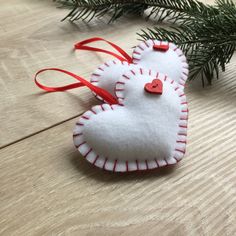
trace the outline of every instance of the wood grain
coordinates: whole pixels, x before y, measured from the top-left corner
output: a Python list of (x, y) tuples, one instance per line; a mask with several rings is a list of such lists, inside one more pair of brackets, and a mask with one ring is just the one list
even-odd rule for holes
[[(83, 159), (73, 146), (72, 137), (72, 130), (76, 121), (73, 117), (77, 116), (97, 102), (90, 93), (85, 89), (64, 93), (58, 93), (42, 95), (32, 82), (32, 76), (39, 68), (49, 66), (59, 66), (78, 73), (88, 78), (92, 70), (106, 58), (83, 52), (75, 53), (70, 50), (74, 42), (96, 35), (111, 39), (130, 52), (132, 46), (137, 43), (135, 32), (149, 23), (139, 20), (132, 19), (111, 25), (96, 21), (89, 25), (83, 23), (75, 24), (58, 22), (65, 15), (65, 10), (56, 9), (51, 1), (21, 0), (0, 1), (0, 82), (1, 86), (0, 99), (0, 132), (0, 187), (0, 235), (7, 236), (35, 236), (48, 235), (53, 236), (118, 235), (199, 236), (231, 236), (236, 235), (236, 128), (236, 55), (232, 58), (232, 62), (227, 66), (227, 71), (221, 75), (221, 79), (203, 89), (199, 81), (188, 83), (186, 90), (190, 110), (187, 153), (184, 159), (174, 168), (165, 168), (156, 171), (141, 173), (115, 174), (102, 171), (93, 167)], [(60, 83), (72, 80), (54, 74)], [(52, 74), (43, 77), (49, 80)]]
[[(104, 37), (118, 44), (130, 53), (133, 47), (137, 44), (137, 37), (136, 32), (140, 29), (152, 23), (142, 20), (132, 19), (120, 22), (112, 25), (106, 25), (106, 19), (103, 21), (96, 21), (89, 24), (84, 23), (74, 24), (67, 21), (62, 23), (60, 21), (68, 11), (56, 8), (50, 1), (22, 0), (24, 1), (11, 0), (7, 2), (2, 1), (0, 12), (0, 22), (2, 22), (0, 29), (0, 78), (1, 90), (0, 97), (1, 103), (0, 110), (0, 114), (3, 114), (0, 119), (1, 126), (0, 147), (2, 147), (41, 130), (48, 128), (69, 118), (77, 116), (87, 109), (92, 104), (97, 103), (90, 91), (85, 88), (76, 89), (68, 92), (62, 93), (45, 94), (33, 83), (33, 76), (39, 69), (49, 67), (58, 67), (69, 70), (83, 76), (84, 78), (89, 79), (92, 72), (109, 57), (86, 52), (73, 52), (73, 45), (77, 42), (86, 38), (97, 36)], [(63, 84), (74, 82), (74, 80), (58, 73), (49, 73), (42, 76), (42, 81), (49, 85), (57, 86)], [(109, 48), (107, 45), (101, 44), (105, 48)]]

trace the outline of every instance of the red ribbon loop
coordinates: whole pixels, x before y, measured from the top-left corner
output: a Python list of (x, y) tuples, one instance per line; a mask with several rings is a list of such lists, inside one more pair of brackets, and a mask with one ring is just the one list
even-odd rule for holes
[[(79, 42), (74, 45), (74, 48), (80, 50), (86, 50), (91, 51), (102, 52), (111, 55), (115, 57), (121, 61), (127, 61), (128, 63), (132, 63), (132, 59), (125, 51), (115, 44), (106, 40), (102, 38), (96, 37), (92, 38), (90, 38), (83, 41)], [(122, 56), (121, 56), (117, 54), (107, 50), (94, 47), (89, 46), (85, 46), (88, 44), (97, 41), (103, 41), (109, 44), (110, 45), (119, 52)]]
[[(105, 90), (99, 87), (95, 86), (86, 80), (79, 76), (73, 73), (62, 69), (56, 68), (48, 68), (38, 71), (35, 75), (35, 79), (34, 77), (35, 83), (39, 88), (40, 88), (48, 92), (52, 92), (63, 91), (72, 89), (84, 86), (87, 86), (88, 88), (99, 96), (103, 98), (107, 103), (112, 104), (118, 104), (118, 100)], [(75, 83), (64, 86), (58, 87), (49, 87), (45, 86), (38, 82), (37, 77), (40, 73), (44, 72), (46, 71), (58, 71), (68, 75), (74, 78), (80, 82)]]

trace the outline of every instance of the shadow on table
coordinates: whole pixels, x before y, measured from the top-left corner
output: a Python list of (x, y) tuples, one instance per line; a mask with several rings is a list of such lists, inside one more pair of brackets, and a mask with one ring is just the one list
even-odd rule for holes
[(129, 181), (146, 180), (144, 179), (160, 178), (166, 176), (171, 176), (175, 171), (178, 167), (179, 164), (171, 166), (165, 167), (159, 168), (161, 169), (156, 169), (145, 171), (139, 171), (120, 173), (103, 170), (95, 166), (94, 166), (87, 161), (76, 151), (72, 155), (69, 160), (71, 164), (75, 168), (81, 173), (89, 178), (91, 178), (104, 182), (114, 182)]

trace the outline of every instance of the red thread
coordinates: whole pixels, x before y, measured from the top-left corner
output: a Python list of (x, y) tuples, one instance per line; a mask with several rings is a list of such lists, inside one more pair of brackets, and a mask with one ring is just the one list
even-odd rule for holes
[(155, 159), (154, 159), (156, 163), (158, 168), (159, 168), (159, 165), (157, 160)]
[(121, 84), (124, 85), (126, 83), (118, 81), (117, 84)]
[(125, 75), (124, 75), (123, 76), (123, 77), (129, 80), (131, 79), (127, 76)]
[[(95, 38), (90, 38), (77, 43), (74, 46), (75, 49), (80, 50), (94, 51), (99, 52), (105, 53), (111, 55), (115, 57), (121, 61), (127, 61), (130, 63), (132, 63), (132, 58), (121, 48), (117, 45), (111, 42), (99, 37), (93, 37)], [(99, 48), (88, 46), (86, 45), (94, 42), (98, 42), (96, 41), (102, 41), (107, 43), (112, 46), (115, 50), (121, 54), (122, 56), (119, 55), (113, 52)]]
[(80, 116), (83, 118), (87, 120), (89, 120), (89, 118), (83, 115), (84, 116)]
[(96, 162), (99, 157), (99, 156), (98, 154), (92, 164), (95, 165)]
[(139, 170), (139, 164), (137, 159), (136, 162), (137, 170)]
[(106, 158), (103, 165), (103, 169), (105, 170), (105, 168), (108, 158)]
[(87, 142), (85, 141), (81, 143), (77, 146), (76, 147), (78, 148)]
[(146, 169), (149, 169), (148, 164), (146, 159), (145, 161), (146, 165)]
[(148, 47), (149, 49), (149, 46), (145, 40), (144, 42), (147, 48)]
[(186, 141), (178, 140), (175, 142), (180, 143), (185, 143), (186, 145)]
[(117, 163), (117, 158), (114, 163), (113, 170), (113, 172), (115, 172)]
[(95, 114), (97, 114), (91, 107), (90, 111)]
[(129, 70), (131, 71), (133, 75), (136, 75), (134, 71), (133, 70)]
[(83, 133), (76, 133), (78, 134), (73, 134), (73, 137), (75, 137), (83, 135)]
[(92, 148), (90, 148), (88, 152), (87, 152), (84, 156), (86, 159), (88, 155), (92, 150)]
[(138, 47), (139, 48), (143, 51), (144, 50), (139, 44)]
[(100, 77), (102, 75), (94, 73), (93, 72), (92, 76), (96, 76)]
[(126, 171), (129, 171), (128, 162), (127, 160), (126, 163)]
[(77, 122), (76, 124), (79, 126), (84, 126), (84, 124)]
[[(83, 78), (73, 73), (62, 69), (56, 68), (47, 68), (39, 71), (35, 74), (35, 78), (34, 79), (37, 86), (42, 89), (48, 92), (51, 92), (64, 91), (80, 87), (85, 86), (87, 87), (97, 95), (101, 97), (107, 102), (110, 104), (118, 104), (118, 100), (110, 94), (110, 93), (103, 89), (94, 85)], [(37, 76), (41, 73), (46, 71), (58, 71), (62, 73), (66, 74), (74, 78), (80, 82), (75, 83), (64, 86), (58, 87), (48, 87), (43, 85), (37, 81)]]
[(175, 149), (175, 151), (181, 152), (181, 153), (185, 154), (185, 150)]

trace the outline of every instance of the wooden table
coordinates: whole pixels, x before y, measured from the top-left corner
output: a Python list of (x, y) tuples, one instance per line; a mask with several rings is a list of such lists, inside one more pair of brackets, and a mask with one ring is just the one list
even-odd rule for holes
[[(72, 130), (78, 117), (92, 105), (98, 103), (91, 93), (85, 88), (63, 93), (44, 94), (33, 83), (33, 74), (42, 67), (59, 67), (67, 69), (88, 78), (91, 72), (109, 57), (87, 52), (72, 52), (73, 44), (88, 37), (101, 36), (115, 42), (129, 52), (137, 42), (136, 32), (152, 23), (139, 19), (121, 20), (115, 24), (107, 25), (106, 19), (88, 24), (81, 22), (74, 24), (67, 21), (59, 22), (68, 11), (56, 8), (52, 1), (21, 0), (1, 1), (0, 16), (0, 124), (0, 235), (144, 235), (220, 235), (236, 235), (236, 78), (236, 54), (228, 66), (226, 72), (221, 75), (221, 79), (203, 89), (199, 81), (189, 82), (186, 90), (190, 111), (187, 153), (183, 161), (174, 168), (144, 173), (115, 174), (105, 172), (90, 166), (74, 148), (72, 140)], [(49, 73), (43, 77), (51, 84), (59, 84), (74, 81), (54, 73)], [(57, 78), (58, 82), (50, 78)]]

